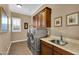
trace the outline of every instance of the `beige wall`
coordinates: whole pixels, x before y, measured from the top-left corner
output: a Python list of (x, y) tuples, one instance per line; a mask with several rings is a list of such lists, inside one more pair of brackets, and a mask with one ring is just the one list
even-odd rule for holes
[(31, 16), (23, 15), (24, 14), (13, 13), (12, 11), (11, 15), (12, 13), (12, 17), (17, 17), (21, 18), (21, 32), (12, 32), (12, 41), (25, 40), (27, 37), (27, 29), (24, 29), (24, 24), (25, 22), (28, 23), (29, 26), (31, 23)]
[(0, 35), (0, 53), (5, 54), (9, 53), (8, 52), (8, 49), (10, 45), (11, 39), (11, 26), (10, 21), (11, 23), (10, 13), (8, 5), (0, 5), (0, 6), (4, 7), (5, 10), (7, 14), (9, 23), (8, 26), (9, 24), (8, 30), (9, 28), (8, 32), (5, 33), (1, 32)]
[[(51, 18), (52, 22), (51, 23), (52, 28), (54, 28), (56, 30), (60, 30), (61, 31), (62, 29), (63, 35), (63, 36), (71, 38), (79, 39), (79, 26), (67, 26), (65, 25), (66, 21), (66, 15), (71, 13), (78, 12), (79, 10), (79, 5), (75, 4), (70, 5), (69, 3), (69, 5), (67, 4), (68, 5), (62, 4), (64, 5), (60, 4), (62, 5), (57, 4), (53, 5), (55, 4), (52, 4), (48, 5), (44, 5), (31, 16), (33, 16), (34, 15), (44, 8), (44, 7), (48, 6), (48, 7), (52, 8), (52, 12), (51, 16), (52, 14)], [(63, 23), (62, 21), (63, 25), (62, 27), (54, 27), (54, 18), (59, 16), (62, 16), (63, 18)], [(52, 30), (51, 29), (51, 34), (54, 35)]]

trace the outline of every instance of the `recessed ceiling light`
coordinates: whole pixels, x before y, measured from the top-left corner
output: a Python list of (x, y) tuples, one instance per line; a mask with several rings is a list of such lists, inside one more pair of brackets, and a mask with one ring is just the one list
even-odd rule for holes
[(22, 4), (17, 4), (18, 9), (19, 8), (22, 8)]

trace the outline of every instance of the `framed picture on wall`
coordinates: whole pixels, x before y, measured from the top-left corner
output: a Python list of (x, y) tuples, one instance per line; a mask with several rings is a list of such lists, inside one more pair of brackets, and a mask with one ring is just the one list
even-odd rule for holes
[(66, 16), (66, 25), (78, 25), (79, 23), (79, 13), (77, 12), (75, 13), (73, 13)]
[(54, 20), (54, 26), (57, 27), (61, 27), (62, 25), (62, 17), (56, 17)]
[(28, 23), (24, 23), (24, 29), (28, 29)]

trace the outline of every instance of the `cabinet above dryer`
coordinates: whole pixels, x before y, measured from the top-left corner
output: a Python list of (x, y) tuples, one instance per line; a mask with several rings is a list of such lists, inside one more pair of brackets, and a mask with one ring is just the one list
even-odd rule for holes
[(37, 14), (33, 16), (33, 26), (37, 28), (42, 27), (51, 27), (51, 8), (45, 7), (44, 9)]

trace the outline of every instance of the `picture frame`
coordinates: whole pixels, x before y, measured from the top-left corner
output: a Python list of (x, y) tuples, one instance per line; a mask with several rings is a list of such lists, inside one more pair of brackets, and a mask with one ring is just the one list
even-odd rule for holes
[(78, 12), (74, 12), (76, 13), (73, 13), (66, 15), (66, 25), (69, 26), (79, 25), (79, 13)]
[(28, 29), (28, 23), (24, 23), (24, 29)]
[(60, 16), (61, 17), (56, 17), (54, 20), (54, 26), (57, 27), (61, 27), (62, 25), (62, 17)]

